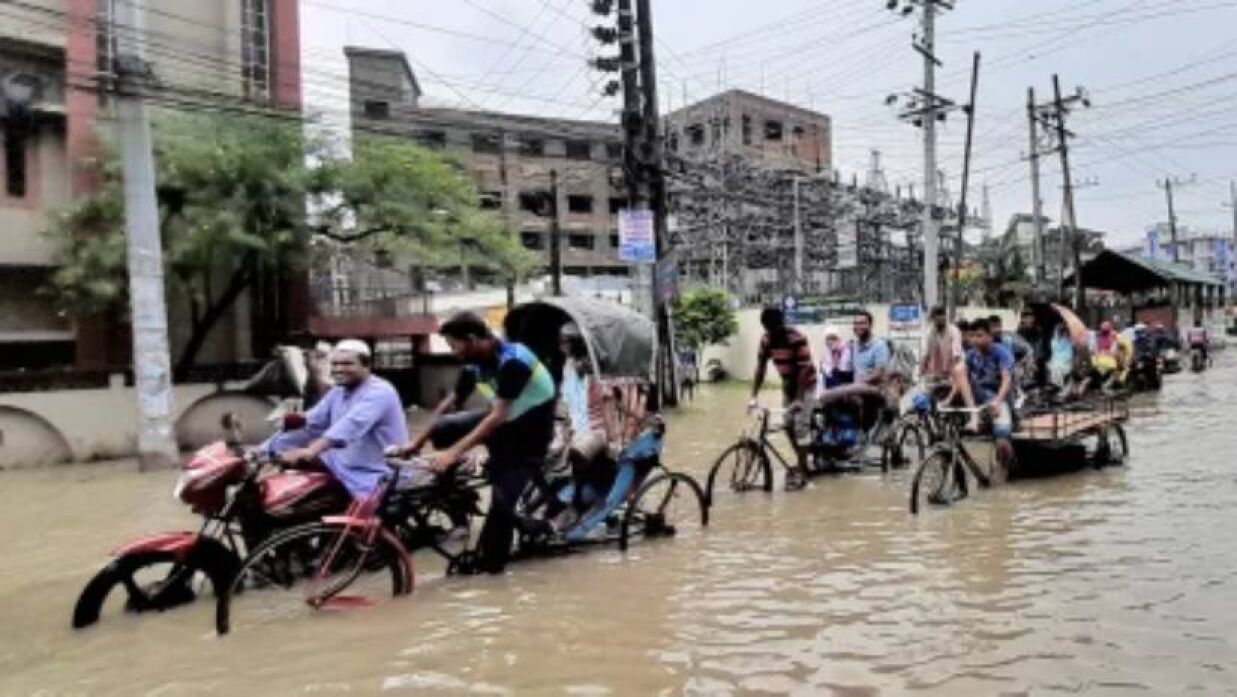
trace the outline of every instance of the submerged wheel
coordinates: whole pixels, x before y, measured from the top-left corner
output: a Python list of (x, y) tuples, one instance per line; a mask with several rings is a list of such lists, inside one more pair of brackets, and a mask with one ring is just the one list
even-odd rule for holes
[(709, 511), (704, 494), (695, 480), (690, 476), (680, 473), (666, 473), (655, 476), (643, 484), (631, 499), (622, 518), (619, 541), (620, 549), (625, 551), (632, 539), (666, 537), (690, 535), (708, 525)]
[(360, 530), (339, 524), (316, 522), (290, 529), (273, 537), (257, 547), (243, 562), (227, 591), (218, 596), (216, 611), (216, 629), (219, 634), (226, 634), (236, 625), (250, 626), (306, 614), (320, 608), (370, 605), (384, 598), (410, 593), (413, 582), (412, 568), (405, 551), (393, 537), (381, 531), (371, 544), (367, 544)]
[(904, 468), (912, 464), (922, 461), (926, 454), (927, 440), (920, 426), (914, 423), (905, 423), (897, 426), (891, 435), (882, 446), (881, 465), (882, 471)]
[(707, 481), (704, 499), (711, 507), (717, 487), (727, 487), (731, 492), (740, 493), (754, 490), (773, 491), (773, 471), (768, 456), (758, 444), (749, 440), (743, 440), (729, 447), (717, 460), (710, 471)]
[(1123, 465), (1127, 462), (1129, 451), (1127, 436), (1122, 424), (1113, 424), (1103, 429), (1098, 435), (1094, 457), (1095, 467), (1118, 466)]
[(921, 461), (912, 478), (910, 496), (910, 512), (916, 515), (926, 504), (947, 505), (965, 496), (966, 492), (965, 474), (961, 472), (950, 453), (943, 451), (937, 451)]

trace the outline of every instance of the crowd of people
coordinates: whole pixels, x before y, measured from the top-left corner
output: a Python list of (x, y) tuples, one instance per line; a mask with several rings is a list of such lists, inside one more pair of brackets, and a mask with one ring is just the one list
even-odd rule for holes
[[(917, 383), (926, 395), (944, 405), (959, 404), (970, 412), (967, 429), (976, 432), (986, 427), (997, 441), (998, 459), (1006, 468), (1013, 457), (1011, 440), (1018, 405), (1031, 389), (1047, 388), (1070, 397), (1084, 397), (1089, 391), (1118, 389), (1127, 382), (1141, 355), (1158, 355), (1167, 348), (1180, 345), (1161, 323), (1149, 328), (1141, 323), (1119, 332), (1114, 321), (1104, 321), (1094, 330), (1072, 329), (1066, 321), (1057, 321), (1047, 332), (1032, 308), (1021, 312), (1017, 329), (1009, 332), (998, 314), (950, 323), (944, 307), (931, 308), (916, 363), (895, 360), (901, 354), (890, 340), (873, 336), (873, 315), (863, 311), (853, 318), (853, 339), (845, 341), (836, 326), (826, 326), (820, 362), (815, 362), (809, 340), (800, 330), (788, 325), (780, 308), (766, 308), (760, 317), (764, 333), (760, 341), (750, 403), (754, 408), (771, 360), (782, 380), (783, 406), (788, 410), (787, 431), (798, 458), (799, 472), (788, 479), (788, 487), (798, 487), (806, 476), (811, 436), (811, 414), (828, 391), (855, 384), (879, 388), (888, 394), (886, 409), (893, 410), (904, 393)], [(1209, 339), (1198, 320), (1185, 334), (1185, 344), (1205, 350)]]

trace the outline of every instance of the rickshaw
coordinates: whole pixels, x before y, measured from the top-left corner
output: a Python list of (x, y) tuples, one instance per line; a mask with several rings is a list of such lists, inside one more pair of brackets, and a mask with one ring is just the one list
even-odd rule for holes
[[(656, 335), (653, 323), (640, 314), (616, 303), (594, 299), (553, 297), (515, 307), (503, 321), (506, 338), (526, 344), (549, 369), (557, 384), (562, 384), (566, 358), (559, 340), (564, 326), (575, 325), (587, 352), (587, 381), (592, 381), (592, 394), (601, 396), (615, 423), (600, 464), (607, 474), (586, 493), (565, 464), (568, 444), (563, 438), (556, 452), (552, 452), (544, 475), (531, 485), (517, 511), (522, 520), (518, 556), (559, 551), (585, 545), (616, 543), (624, 551), (632, 539), (673, 536), (708, 524), (706, 497), (697, 481), (688, 474), (668, 470), (660, 461), (666, 425), (656, 409), (656, 389), (651, 379), (655, 369)], [(553, 530), (549, 520), (568, 506), (576, 507), (577, 520), (564, 529)]]
[[(898, 449), (901, 445), (891, 439), (893, 411), (887, 408), (886, 394), (880, 389), (867, 385), (844, 385), (824, 391), (811, 417), (810, 440), (808, 446), (808, 476), (860, 471), (869, 466), (879, 466), (883, 470), (904, 466), (908, 459)], [(738, 493), (754, 490), (772, 492), (775, 460), (786, 472), (792, 469), (794, 460), (783, 455), (769, 436), (784, 429), (790, 411), (753, 408), (752, 424), (739, 440), (724, 451), (710, 470), (705, 489), (706, 500), (711, 504), (720, 487)]]

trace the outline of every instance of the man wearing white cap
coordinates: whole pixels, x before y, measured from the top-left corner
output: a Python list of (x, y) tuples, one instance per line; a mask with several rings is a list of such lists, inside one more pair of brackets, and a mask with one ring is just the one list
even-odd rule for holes
[(350, 339), (339, 342), (331, 352), (331, 368), (334, 385), (306, 415), (306, 424), (303, 429), (277, 434), (261, 447), (279, 455), (280, 460), (289, 465), (321, 463), (356, 499), (372, 494), (382, 478), (390, 473), (384, 457), (385, 448), (408, 442), (406, 415), (397, 392), (388, 381), (371, 373), (371, 351), (366, 343)]

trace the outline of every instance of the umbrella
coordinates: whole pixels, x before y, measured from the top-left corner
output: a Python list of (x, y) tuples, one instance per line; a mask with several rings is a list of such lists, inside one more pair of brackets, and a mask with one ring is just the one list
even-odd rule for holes
[(1057, 304), (1051, 304), (1052, 307), (1062, 319), (1069, 333), (1071, 340), (1076, 347), (1083, 347), (1087, 346), (1089, 333), (1085, 325), (1072, 310), (1064, 306)]

